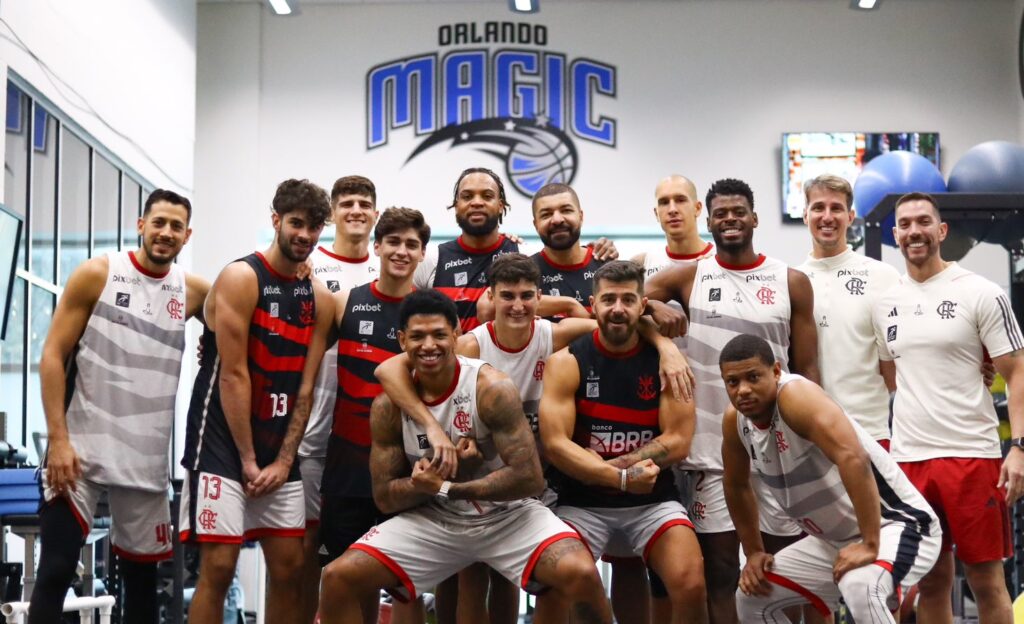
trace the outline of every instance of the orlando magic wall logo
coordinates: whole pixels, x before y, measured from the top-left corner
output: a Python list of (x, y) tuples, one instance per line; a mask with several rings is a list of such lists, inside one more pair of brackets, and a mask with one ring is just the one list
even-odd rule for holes
[[(390, 131), (411, 126), (416, 136), (427, 135), (406, 158), (406, 164), (442, 143), (452, 148), (470, 146), (505, 163), (506, 178), (519, 193), (530, 198), (541, 186), (552, 182), (571, 183), (578, 172), (580, 157), (573, 137), (613, 148), (616, 144), (617, 120), (598, 114), (598, 97), (616, 97), (616, 68), (587, 58), (569, 60), (566, 54), (543, 50), (505, 49), (488, 50), (477, 48), (419, 55), (378, 65), (367, 72), (367, 149), (373, 149), (388, 145)], [(441, 26), (438, 38), (438, 47), (509, 43), (542, 48), (547, 46), (547, 29), (540, 25), (504, 22), (483, 22)]]

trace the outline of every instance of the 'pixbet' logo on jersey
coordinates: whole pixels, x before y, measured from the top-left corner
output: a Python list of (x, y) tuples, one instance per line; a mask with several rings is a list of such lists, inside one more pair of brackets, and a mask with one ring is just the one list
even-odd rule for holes
[[(406, 163), (437, 145), (449, 142), (452, 147), (467, 144), (504, 161), (506, 177), (518, 192), (528, 198), (548, 182), (572, 183), (580, 160), (573, 137), (614, 148), (617, 138), (617, 120), (600, 113), (600, 97), (616, 98), (617, 69), (613, 66), (587, 58), (571, 58), (566, 53), (549, 51), (547, 29), (545, 25), (505, 22), (443, 24), (438, 30), (437, 50), (379, 64), (367, 71), (367, 149), (374, 149), (389, 143), (389, 131), (411, 126), (416, 136), (427, 136), (408, 156)], [(507, 43), (518, 47), (487, 47)]]

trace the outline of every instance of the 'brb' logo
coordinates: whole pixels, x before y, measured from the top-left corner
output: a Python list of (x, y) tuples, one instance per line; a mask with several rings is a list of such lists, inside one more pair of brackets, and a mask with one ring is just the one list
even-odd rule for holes
[[(599, 97), (616, 98), (616, 67), (587, 58), (571, 58), (566, 53), (547, 50), (547, 27), (539, 24), (500, 22), (443, 24), (438, 30), (438, 49), (379, 64), (367, 72), (367, 149), (374, 149), (388, 144), (390, 130), (412, 126), (415, 136), (427, 136), (408, 156), (406, 163), (432, 147), (451, 140), (451, 146), (473, 144), (478, 150), (503, 160), (506, 176), (517, 191), (528, 198), (548, 182), (572, 183), (580, 160), (572, 137), (610, 147), (616, 146), (617, 120), (599, 113)], [(505, 44), (520, 46), (480, 49), (485, 46)]]

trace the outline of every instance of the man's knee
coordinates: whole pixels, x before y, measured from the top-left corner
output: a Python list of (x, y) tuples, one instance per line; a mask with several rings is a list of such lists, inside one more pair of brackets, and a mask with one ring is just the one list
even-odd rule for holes
[(349, 551), (333, 561), (323, 569), (321, 577), (321, 596), (334, 595), (354, 595), (365, 589), (364, 585), (365, 575), (361, 574)]
[(878, 566), (872, 565), (867, 565), (850, 570), (843, 575), (838, 584), (839, 591), (844, 597), (848, 605), (864, 597), (872, 601), (880, 601), (886, 603), (890, 594), (894, 591), (892, 575)]
[(976, 564), (965, 564), (965, 572), (972, 592), (979, 603), (984, 604), (990, 604), (1008, 597), (1003, 568), (1001, 560)]
[(557, 563), (557, 588), (561, 593), (570, 598), (587, 596), (596, 591), (603, 591), (600, 576), (594, 562), (584, 548), (566, 553)]
[(920, 594), (924, 596), (933, 595), (948, 595), (952, 589), (954, 580), (954, 568), (952, 557), (945, 552), (938, 560), (934, 567), (919, 581), (918, 586)]
[(707, 594), (704, 575), (698, 566), (678, 566), (678, 569), (670, 571), (667, 576), (661, 575), (671, 600), (678, 604), (686, 604), (705, 601)]
[(740, 622), (748, 622), (759, 621), (763, 613), (769, 602), (767, 597), (748, 595), (737, 589), (735, 592), (735, 599), (736, 609)]
[(272, 558), (267, 558), (267, 570), (270, 581), (274, 583), (297, 583), (301, 574), (303, 563), (303, 554), (301, 548), (297, 548), (293, 551), (284, 551), (276, 552)]
[(200, 568), (199, 581), (219, 592), (226, 592), (230, 585), (236, 572), (237, 552), (227, 548), (205, 546), (201, 548), (200, 561)]

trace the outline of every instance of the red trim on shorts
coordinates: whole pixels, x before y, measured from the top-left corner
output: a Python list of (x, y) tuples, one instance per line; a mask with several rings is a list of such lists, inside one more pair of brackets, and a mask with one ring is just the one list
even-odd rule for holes
[(824, 616), (827, 617), (831, 615), (831, 611), (822, 599), (812, 592), (795, 582), (789, 579), (772, 572), (765, 571), (765, 577), (768, 581), (797, 593), (805, 597), (816, 610)]
[(581, 541), (587, 548), (591, 553), (593, 558), (593, 550), (581, 531), (575, 526), (572, 523), (561, 518), (558, 518), (563, 522), (572, 529), (574, 530)]
[(244, 541), (242, 536), (223, 535), (215, 534), (192, 534), (191, 530), (187, 530), (179, 532), (179, 538), (181, 542), (193, 541), (197, 543), (241, 544)]
[(642, 557), (646, 563), (649, 554), (655, 543), (661, 536), (671, 528), (675, 526), (685, 526), (696, 532), (693, 524), (689, 519), (681, 518), (676, 518), (668, 521), (661, 525), (647, 542), (644, 548)]
[(164, 561), (173, 557), (173, 551), (169, 550), (162, 553), (150, 554), (143, 554), (131, 553), (116, 546), (112, 546), (112, 551), (119, 557), (130, 561), (144, 563)]
[(82, 515), (81, 515), (70, 496), (65, 495), (64, 497), (73, 515), (80, 526), (84, 537), (87, 537), (90, 533), (90, 529), (89, 524)]
[(876, 441), (887, 453), (891, 453), (891, 447), (890, 449), (891, 440), (887, 439), (881, 439)]
[(280, 528), (266, 527), (264, 528), (252, 529), (244, 533), (244, 540), (249, 541), (259, 539), (265, 537), (295, 537), (302, 538), (305, 534), (305, 527), (299, 528)]
[(391, 595), (400, 602), (407, 603), (415, 599), (417, 595), (414, 584), (408, 575), (400, 565), (387, 555), (375, 547), (362, 543), (356, 543), (349, 546), (349, 550), (357, 550), (365, 553), (374, 558), (396, 575), (401, 583), (409, 594), (408, 598), (397, 595), (392, 593)]
[(521, 580), (521, 588), (525, 589), (531, 577), (538, 560), (544, 550), (556, 542), (566, 539), (578, 539), (586, 546), (578, 532), (561, 532), (550, 537), (541, 542), (534, 550), (529, 558)]
[[(894, 583), (895, 587), (896, 600), (896, 606), (892, 613), (896, 615), (899, 611), (903, 601), (902, 588), (899, 584)], [(877, 560), (872, 563), (882, 568), (892, 574), (893, 570), (893, 563), (885, 560)]]

